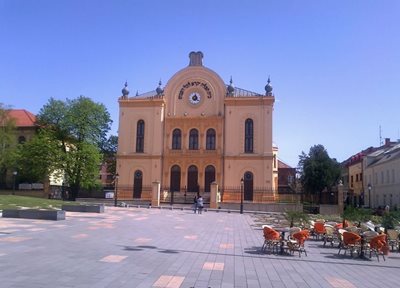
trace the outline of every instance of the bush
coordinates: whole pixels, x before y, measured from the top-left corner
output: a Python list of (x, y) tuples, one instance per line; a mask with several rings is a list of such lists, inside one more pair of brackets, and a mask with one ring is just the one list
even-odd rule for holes
[(307, 222), (309, 221), (309, 217), (306, 213), (298, 211), (286, 211), (284, 214), (286, 220), (290, 222), (290, 227), (292, 227), (295, 225), (293, 224), (298, 224), (300, 227), (302, 223)]
[(342, 218), (345, 220), (353, 221), (354, 222), (364, 222), (368, 221), (372, 219), (372, 211), (369, 209), (359, 208), (355, 208), (351, 206), (347, 206), (342, 215)]

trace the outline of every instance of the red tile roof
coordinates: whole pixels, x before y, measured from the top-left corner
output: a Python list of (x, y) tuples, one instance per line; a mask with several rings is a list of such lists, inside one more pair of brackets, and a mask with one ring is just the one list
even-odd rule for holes
[(278, 168), (292, 168), (292, 167), (282, 161), (278, 159)]
[(24, 109), (12, 109), (10, 110), (9, 111), (9, 116), (14, 119), (15, 119), (16, 123), (15, 122), (16, 127), (26, 127), (35, 126), (36, 116), (30, 112)]

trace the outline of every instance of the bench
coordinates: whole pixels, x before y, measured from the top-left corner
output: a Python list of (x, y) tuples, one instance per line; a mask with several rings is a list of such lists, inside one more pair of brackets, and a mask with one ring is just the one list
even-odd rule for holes
[(51, 210), (29, 209), (4, 209), (2, 213), (2, 217), (7, 218), (22, 218), (31, 219), (52, 220), (65, 220), (65, 211), (59, 210)]
[(61, 208), (62, 210), (72, 212), (83, 212), (100, 213), (104, 213), (104, 205), (79, 205), (64, 204)]

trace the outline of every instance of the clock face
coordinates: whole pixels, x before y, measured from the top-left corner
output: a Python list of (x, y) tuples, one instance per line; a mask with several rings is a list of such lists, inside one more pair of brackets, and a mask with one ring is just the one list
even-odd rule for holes
[(195, 104), (195, 105), (199, 103), (200, 103), (201, 97), (199, 93), (195, 92), (193, 94), (192, 92), (189, 96), (189, 100), (191, 104)]

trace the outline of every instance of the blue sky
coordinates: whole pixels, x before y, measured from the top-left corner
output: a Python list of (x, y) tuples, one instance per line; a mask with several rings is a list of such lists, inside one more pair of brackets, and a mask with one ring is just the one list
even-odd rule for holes
[(235, 86), (263, 94), (267, 79), (270, 74), (276, 99), (273, 126), (274, 142), (279, 146), (279, 158), (294, 167), (302, 151), (308, 153), (310, 146), (323, 144), (331, 156), (341, 161), (365, 148), (379, 145), (380, 125), (382, 138), (400, 139), (400, 88), (400, 0), (307, 1), (261, 0), (257, 1), (213, 0), (194, 1), (188, 0), (136, 0), (124, 1), (58, 0), (0, 0), (0, 102), (18, 109), (26, 109), (36, 114), (50, 97), (64, 100), (84, 95), (107, 106), (113, 120), (112, 133), (116, 135), (118, 124), (118, 99), (126, 79), (132, 94), (154, 90), (160, 78), (165, 84), (174, 73), (188, 65), (189, 51), (202, 51), (204, 55), (203, 64), (215, 71), (228, 83), (232, 74)]

